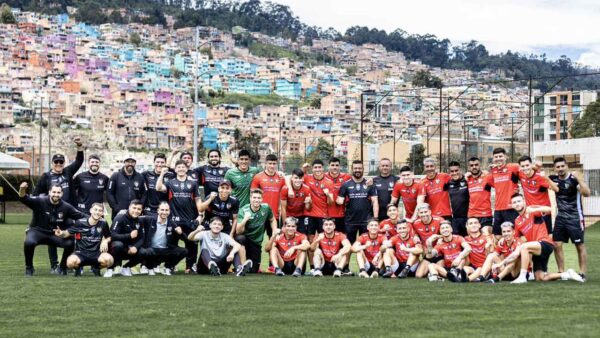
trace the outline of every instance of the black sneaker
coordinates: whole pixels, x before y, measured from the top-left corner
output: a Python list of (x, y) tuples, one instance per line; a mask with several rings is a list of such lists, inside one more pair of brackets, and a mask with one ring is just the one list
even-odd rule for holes
[(82, 273), (82, 268), (76, 268), (78, 269), (74, 269), (74, 277), (81, 277)]
[(101, 271), (99, 267), (92, 267), (91, 270), (94, 276), (100, 277), (101, 275)]
[(475, 282), (485, 282), (486, 279), (482, 276), (480, 276), (474, 280), (472, 281)]
[(26, 277), (32, 277), (34, 273), (35, 269), (32, 267), (26, 267), (25, 274)]
[(212, 261), (209, 264), (210, 274), (213, 276), (220, 276), (221, 274), (221, 273), (216, 263)]
[(68, 272), (69, 271), (65, 268), (59, 267), (58, 271), (58, 275), (62, 276), (66, 276)]
[(391, 268), (387, 267), (386, 268), (382, 275), (382, 278), (391, 278), (393, 274), (393, 270), (392, 272)]
[(468, 276), (465, 270), (463, 269), (458, 269), (458, 275), (460, 279), (461, 280), (459, 281), (464, 283), (469, 281), (468, 278)]
[(349, 267), (345, 267), (342, 271), (342, 275), (345, 276), (354, 276), (354, 273), (353, 272), (349, 270)]
[(50, 270), (50, 273), (53, 274), (59, 274), (59, 272), (60, 268), (57, 266), (52, 266)]
[(458, 283), (460, 282), (460, 278), (458, 276), (458, 272), (456, 269), (452, 268), (447, 273), (447, 279), (451, 281), (451, 282)]
[(302, 269), (300, 268), (296, 268), (292, 275), (294, 277), (301, 277), (302, 275)]
[(410, 268), (409, 267), (405, 267), (400, 273), (398, 276), (398, 278), (407, 278), (409, 274), (410, 270)]
[(285, 273), (279, 268), (275, 268), (275, 275), (278, 276), (285, 276)]
[(584, 273), (579, 273), (580, 276), (583, 280), (583, 282), (586, 282), (586, 274)]
[(498, 277), (495, 277), (491, 278), (487, 280), (486, 279), (486, 283), (491, 284), (495, 284), (500, 282), (500, 279)]

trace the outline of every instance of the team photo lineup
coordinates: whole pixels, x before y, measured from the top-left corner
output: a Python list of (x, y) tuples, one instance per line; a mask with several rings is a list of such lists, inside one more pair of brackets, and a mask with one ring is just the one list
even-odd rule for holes
[[(392, 161), (386, 158), (379, 160), (378, 175), (366, 178), (362, 161), (352, 161), (348, 173), (341, 172), (340, 160), (334, 157), (325, 163), (318, 159), (293, 170), (290, 176), (278, 171), (278, 157), (272, 154), (266, 156), (263, 170), (250, 165), (250, 151), (240, 150), (232, 167), (221, 165), (221, 151), (214, 149), (207, 151), (207, 164), (192, 168), (194, 160), (191, 152), (158, 153), (154, 155), (153, 168), (144, 172), (136, 172), (136, 159), (128, 155), (123, 160), (123, 167), (109, 177), (102, 173), (100, 155), (87, 155), (87, 170), (79, 171), (85, 159), (83, 142), (75, 137), (76, 157), (72, 163), (65, 163), (65, 155), (55, 154), (52, 158), (51, 170), (43, 174), (34, 187), (23, 181), (19, 188), (20, 201), (33, 212), (24, 240), (25, 276), (34, 276), (33, 258), (37, 245), (47, 246), (52, 274), (82, 276), (85, 265), (91, 268), (84, 273), (109, 278), (114, 276), (191, 274), (244, 276), (250, 273), (270, 273), (276, 276), (321, 276), (375, 278), (422, 278), (429, 281), (474, 282), (498, 283), (504, 281), (516, 284), (559, 280), (586, 281), (587, 254), (584, 242), (585, 225), (581, 197), (590, 195), (590, 188), (577, 173), (570, 170), (564, 157), (555, 157), (552, 172), (545, 173), (540, 163), (524, 155), (514, 163), (508, 163), (504, 148), (494, 148), (490, 167), (474, 157), (463, 163), (450, 161), (447, 173), (441, 171), (435, 158), (423, 160), (424, 176), (418, 179), (409, 166), (400, 167), (398, 176), (392, 174)], [(577, 270), (565, 267), (563, 246), (570, 242), (575, 246), (579, 265)], [(556, 262), (556, 272), (549, 272), (549, 264)], [(57, 247), (63, 249), (62, 257), (58, 257)]]

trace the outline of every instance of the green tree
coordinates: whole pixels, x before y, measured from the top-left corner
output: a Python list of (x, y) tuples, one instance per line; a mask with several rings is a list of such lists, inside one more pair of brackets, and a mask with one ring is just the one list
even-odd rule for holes
[(587, 107), (581, 117), (574, 121), (570, 130), (570, 132), (573, 138), (597, 137), (600, 136), (600, 99), (587, 106)]
[(13, 14), (12, 13), (11, 9), (8, 5), (3, 3), (0, 8), (0, 23), (7, 24), (16, 24), (16, 20)]
[(235, 140), (234, 150), (238, 151), (244, 149), (250, 152), (250, 159), (252, 163), (256, 164), (260, 158), (259, 153), (260, 139), (261, 139), (259, 135), (253, 132), (242, 133), (237, 127), (234, 131), (234, 142)]
[(346, 66), (346, 71), (349, 76), (356, 76), (357, 72), (357, 66), (348, 66), (347, 68)]
[(332, 145), (322, 138), (319, 138), (316, 146), (307, 156), (307, 162), (310, 163), (316, 159), (320, 159), (325, 163), (332, 157), (333, 153), (333, 149)]
[(413, 170), (414, 174), (419, 175), (423, 174), (423, 161), (425, 158), (425, 147), (421, 144), (416, 144), (411, 147), (411, 151), (407, 159), (407, 163)]
[(129, 39), (130, 43), (136, 46), (137, 47), (139, 47), (141, 44), (142, 43), (141, 38), (138, 33), (134, 32), (132, 34), (131, 32)]
[(441, 79), (435, 76), (433, 76), (429, 70), (419, 70), (415, 75), (412, 80), (412, 85), (415, 87), (440, 88), (443, 86)]
[(125, 20), (121, 14), (119, 10), (113, 10), (109, 16), (108, 16), (107, 20), (112, 23), (120, 24), (124, 24), (125, 22)]
[(316, 108), (319, 109), (321, 108), (321, 97), (317, 95), (316, 95), (312, 97), (310, 103), (309, 102), (310, 107)]

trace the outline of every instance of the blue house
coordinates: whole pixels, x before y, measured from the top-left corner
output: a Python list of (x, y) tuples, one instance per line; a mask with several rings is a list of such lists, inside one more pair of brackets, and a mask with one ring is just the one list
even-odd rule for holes
[(217, 148), (218, 134), (218, 129), (214, 128), (203, 128), (202, 135), (202, 142), (203, 148), (208, 149), (213, 149)]
[(285, 79), (277, 79), (275, 85), (275, 94), (291, 99), (296, 100), (300, 100), (302, 92), (301, 83), (296, 81), (289, 81)]

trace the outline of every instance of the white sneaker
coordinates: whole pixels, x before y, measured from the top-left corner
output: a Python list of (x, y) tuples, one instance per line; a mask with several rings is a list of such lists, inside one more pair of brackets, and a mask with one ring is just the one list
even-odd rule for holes
[(533, 272), (528, 272), (528, 275), (527, 280), (530, 281), (535, 281), (535, 273)]
[(155, 269), (149, 269), (147, 272), (148, 276), (155, 276), (156, 274), (154, 270)]
[(132, 275), (131, 268), (127, 267), (123, 267), (121, 270), (121, 275), (125, 277), (132, 277)]
[(323, 275), (322, 271), (317, 269), (313, 269), (311, 275), (314, 277), (322, 277)]
[(160, 273), (161, 271), (160, 267), (158, 266), (156, 267), (152, 270), (156, 273)]
[(378, 278), (379, 276), (379, 275), (378, 271), (375, 271), (371, 274), (370, 278)]
[(511, 282), (509, 283), (514, 284), (524, 284), (528, 282), (527, 280), (528, 279), (523, 276), (520, 276)]
[(584, 281), (582, 277), (572, 269), (568, 269), (567, 272), (568, 276), (569, 274), (569, 279), (579, 282), (583, 283)]
[(106, 269), (105, 273), (104, 273), (103, 277), (108, 278), (114, 277), (113, 276), (114, 270), (112, 269)]
[(358, 276), (360, 277), (358, 278), (369, 278), (369, 276), (367, 272), (365, 271), (361, 271), (363, 272), (360, 272)]
[(149, 269), (144, 265), (142, 265), (139, 270), (139, 274), (147, 274), (149, 273)]
[(430, 274), (429, 273), (428, 280), (431, 282), (439, 281), (439, 277), (438, 275)]
[(113, 274), (114, 275), (120, 275), (122, 270), (122, 267), (120, 266), (116, 266), (118, 267), (115, 267)]
[(161, 273), (166, 276), (171, 276), (172, 274), (172, 273), (171, 269), (167, 268), (164, 268), (163, 272)]
[(333, 277), (341, 277), (342, 275), (342, 271), (338, 269), (336, 269), (333, 274)]

